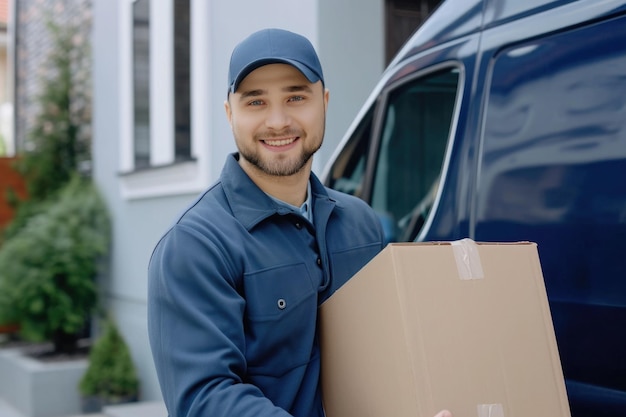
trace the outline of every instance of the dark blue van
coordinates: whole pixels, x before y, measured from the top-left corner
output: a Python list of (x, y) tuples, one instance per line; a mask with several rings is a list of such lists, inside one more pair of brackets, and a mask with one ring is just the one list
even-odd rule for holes
[(404, 46), (383, 75), (322, 174), (327, 186), (361, 197), (380, 213), (391, 241), (442, 241), (468, 237), (478, 241), (537, 241), (572, 412), (575, 417), (626, 417), (626, 2), (622, 0), (445, 0)]

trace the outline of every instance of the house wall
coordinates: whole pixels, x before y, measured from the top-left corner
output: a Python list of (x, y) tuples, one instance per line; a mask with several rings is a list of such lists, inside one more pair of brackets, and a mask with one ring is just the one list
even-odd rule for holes
[[(154, 191), (142, 194), (127, 193), (128, 180), (136, 180), (138, 174), (147, 185), (156, 180), (158, 173), (122, 174), (120, 159), (124, 155), (123, 140), (127, 117), (124, 58), (120, 53), (131, 40), (123, 38), (125, 30), (119, 16), (129, 0), (93, 0), (93, 135), (94, 176), (109, 205), (113, 220), (113, 242), (109, 265), (102, 277), (102, 286), (108, 305), (115, 316), (130, 347), (142, 381), (142, 400), (153, 400), (161, 398), (149, 348), (146, 321), (147, 264), (153, 247), (175, 216), (199, 191), (217, 178), (227, 154), (235, 149), (223, 107), (226, 92), (227, 68), (230, 52), (237, 42), (253, 31), (263, 27), (274, 26), (292, 30), (308, 36), (318, 50), (325, 72), (327, 86), (331, 92), (325, 145), (316, 158), (314, 170), (320, 170), (375, 84), (383, 69), (384, 56), (383, 35), (383, 0), (299, 0), (274, 0), (263, 2), (252, 0), (198, 0), (192, 20), (203, 23), (200, 29), (203, 54), (193, 54), (192, 60), (202, 73), (194, 87), (196, 100), (192, 113), (204, 140), (196, 144), (195, 155), (201, 163), (202, 187), (181, 193), (169, 191), (161, 195)], [(154, 93), (162, 98), (163, 90)]]

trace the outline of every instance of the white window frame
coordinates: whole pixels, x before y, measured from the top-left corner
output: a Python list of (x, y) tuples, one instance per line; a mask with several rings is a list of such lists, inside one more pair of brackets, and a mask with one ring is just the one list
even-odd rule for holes
[(196, 193), (208, 186), (209, 159), (206, 151), (209, 132), (210, 99), (208, 95), (210, 74), (209, 50), (210, 32), (207, 22), (209, 2), (205, 0), (190, 0), (191, 98), (191, 152), (192, 160), (175, 163), (173, 49), (173, 0), (150, 0), (150, 169), (134, 170), (134, 128), (133, 69), (132, 65), (133, 25), (132, 7), (135, 0), (123, 0), (119, 8), (120, 36), (119, 51), (120, 55), (119, 110), (120, 134), (119, 152), (120, 192), (123, 198), (130, 200), (154, 197)]

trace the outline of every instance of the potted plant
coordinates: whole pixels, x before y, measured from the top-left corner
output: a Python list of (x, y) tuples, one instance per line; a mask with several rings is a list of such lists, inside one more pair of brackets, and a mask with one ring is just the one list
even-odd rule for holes
[(41, 89), (36, 98), (39, 108), (32, 125), (27, 133), (27, 146), (22, 149), (11, 165), (25, 183), (23, 193), (8, 189), (6, 200), (14, 210), (13, 218), (0, 234), (0, 320), (20, 325), (20, 336), (31, 341), (54, 341), (55, 352), (64, 352), (76, 349), (77, 337), (83, 334), (96, 301), (97, 291), (95, 279), (99, 262), (108, 249), (109, 227), (106, 209), (92, 182), (88, 179), (91, 156), (91, 129), (88, 45), (77, 36), (78, 28), (71, 25), (56, 24), (52, 15), (47, 15), (46, 24), (51, 42), (51, 47), (41, 79)]
[(67, 184), (43, 211), (31, 217), (14, 237), (4, 242), (0, 250), (0, 314), (20, 324), (20, 336), (24, 339), (37, 342), (52, 341), (56, 353), (71, 353), (77, 349), (79, 339), (84, 333), (97, 301), (97, 286), (96, 279), (101, 259), (109, 250), (109, 220), (106, 207), (92, 182), (77, 175)]
[(49, 32), (41, 34), (50, 38), (49, 56), (42, 67), (41, 88), (35, 99), (38, 107), (32, 126), (27, 126), (25, 145), (10, 165), (24, 179), (25, 191), (7, 189), (6, 200), (13, 210), (13, 218), (0, 232), (0, 323), (18, 325), (6, 330), (20, 343), (3, 343), (0, 353), (0, 397), (24, 415), (50, 416), (73, 415), (80, 413), (81, 401), (77, 385), (87, 367), (86, 353), (82, 341), (88, 338), (91, 315), (98, 303), (97, 275), (109, 249), (109, 220), (106, 207), (93, 182), (89, 179), (91, 167), (91, 102), (89, 46), (78, 26), (54, 23), (53, 14), (46, 17)]
[(105, 319), (103, 328), (103, 332), (100, 337), (96, 339), (90, 350), (87, 369), (79, 384), (79, 389), (83, 403), (83, 412), (88, 413), (99, 412), (103, 406), (138, 401), (139, 383), (135, 366), (131, 356), (130, 351), (117, 327), (112, 319)]

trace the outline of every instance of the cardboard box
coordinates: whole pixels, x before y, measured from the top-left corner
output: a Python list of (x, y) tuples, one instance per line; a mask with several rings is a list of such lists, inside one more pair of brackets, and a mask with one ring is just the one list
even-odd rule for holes
[(465, 238), (456, 242), (390, 244), (321, 306), (320, 314), (322, 363), (322, 388), (327, 417), (432, 417), (442, 409), (449, 409), (455, 417), (567, 417), (571, 416), (536, 244), (528, 242), (505, 244), (479, 244)]

